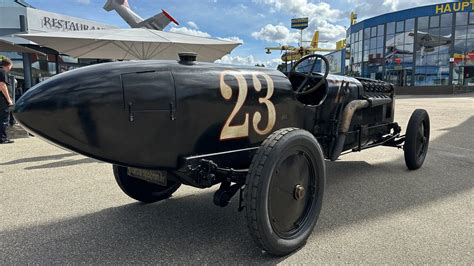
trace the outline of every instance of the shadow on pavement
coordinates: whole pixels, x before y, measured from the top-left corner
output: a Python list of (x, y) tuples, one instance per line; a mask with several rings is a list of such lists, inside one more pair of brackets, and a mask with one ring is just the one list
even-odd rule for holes
[(402, 149), (398, 151), (392, 148), (381, 147), (377, 149), (385, 149), (387, 153), (394, 152), (399, 153), (400, 157), (395, 160), (372, 165), (362, 161), (343, 161), (327, 163), (328, 171), (328, 177), (323, 208), (317, 228), (320, 232), (342, 226), (365, 222), (370, 219), (375, 219), (385, 215), (395, 213), (474, 189), (474, 179), (468, 170), (474, 167), (473, 142), (468, 143), (464, 141), (469, 138), (474, 126), (474, 116), (470, 118), (455, 128), (441, 129), (445, 133), (430, 143), (429, 151), (424, 166), (416, 171), (408, 171), (405, 165)]
[[(172, 198), (163, 202), (147, 205), (136, 203), (108, 209), (88, 215), (51, 224), (6, 232), (0, 232), (0, 250), (6, 251), (0, 257), (0, 264), (23, 263), (92, 263), (96, 264), (109, 263), (131, 264), (154, 263), (201, 263), (270, 262), (277, 262), (274, 258), (261, 253), (256, 249), (247, 231), (242, 213), (238, 213), (236, 204), (224, 209), (212, 205), (212, 193), (201, 193), (199, 194), (176, 199)], [(229, 257), (229, 252), (235, 256)]]
[(66, 160), (50, 163), (37, 166), (33, 166), (24, 168), (26, 170), (46, 169), (50, 168), (54, 168), (72, 166), (82, 164), (95, 163), (99, 163), (99, 161), (89, 158), (82, 158), (84, 159), (72, 160)]
[(99, 161), (89, 158), (85, 158), (74, 160), (67, 158), (79, 155), (75, 153), (68, 153), (64, 154), (45, 156), (40, 156), (36, 157), (24, 158), (2, 163), (0, 165), (11, 165), (23, 163), (29, 163), (49, 161), (55, 161), (53, 162), (35, 166), (25, 167), (24, 170), (33, 170), (42, 169), (55, 168), (71, 166), (82, 164), (95, 163), (99, 163)]
[(44, 161), (55, 160), (60, 160), (68, 157), (77, 156), (77, 154), (73, 153), (68, 153), (64, 154), (54, 155), (46, 156), (42, 156), (26, 158), (19, 159), (7, 162), (1, 163), (0, 164), (1, 165), (12, 165), (22, 163), (27, 163)]
[(24, 138), (28, 138), (29, 136), (28, 132), (22, 128), (19, 124), (14, 124), (16, 125), (10, 126), (7, 129), (7, 135), (8, 135), (10, 139), (17, 139)]
[[(224, 264), (247, 263), (279, 263), (282, 258), (274, 258), (257, 250), (247, 231), (243, 213), (238, 213), (236, 203), (226, 208), (218, 208), (212, 204), (212, 193), (206, 192), (180, 198), (175, 198), (151, 205), (130, 204), (67, 220), (10, 231), (0, 232), (0, 249), (3, 253), (0, 257), (0, 264), (31, 263), (47, 264), (78, 263), (110, 264), (177, 263), (189, 264), (214, 263)], [(358, 161), (342, 161), (328, 164), (328, 180), (323, 209), (316, 229), (309, 241), (318, 241), (318, 235), (327, 234), (338, 228), (358, 223), (363, 223), (371, 219), (381, 219), (385, 216), (439, 200), (470, 190), (474, 187), (473, 178), (467, 174), (466, 167), (472, 167), (474, 160), (471, 153), (461, 154), (466, 160), (455, 160), (447, 153), (439, 151), (438, 147), (451, 142), (450, 131), (430, 144), (434, 148), (427, 159), (425, 167), (417, 171), (406, 170), (402, 156), (395, 160), (374, 165)], [(473, 118), (451, 130), (459, 132), (469, 132), (473, 125)], [(390, 148), (380, 148), (392, 152), (404, 153)]]

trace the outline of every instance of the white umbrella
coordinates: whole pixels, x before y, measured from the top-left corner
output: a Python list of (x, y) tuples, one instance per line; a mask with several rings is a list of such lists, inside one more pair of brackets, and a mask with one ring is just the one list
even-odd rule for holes
[(19, 45), (16, 44), (7, 40), (3, 39), (0, 38), (0, 51), (10, 52), (29, 53), (35, 53), (45, 55), (45, 54), (39, 51), (26, 47)]
[(178, 53), (185, 52), (193, 52), (198, 54), (197, 60), (202, 61), (212, 62), (220, 58), (229, 53), (241, 43), (221, 40), (153, 30), (140, 28), (132, 28), (130, 29), (117, 29), (82, 31), (56, 32), (22, 34), (18, 34), (18, 36), (32, 41), (42, 46), (54, 49), (63, 54), (66, 54), (78, 58), (114, 59), (133, 60), (144, 60), (155, 59), (172, 60), (178, 58)]

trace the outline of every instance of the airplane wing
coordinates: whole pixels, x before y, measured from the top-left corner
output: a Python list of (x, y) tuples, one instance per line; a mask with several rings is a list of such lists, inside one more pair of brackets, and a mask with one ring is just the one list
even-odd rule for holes
[[(418, 41), (421, 43), (426, 44), (429, 46), (434, 47), (441, 45), (449, 44), (451, 41), (451, 34), (447, 36), (443, 36), (435, 35), (432, 34), (419, 31), (417, 34)], [(411, 36), (415, 35), (412, 33), (410, 33), (410, 37)]]
[(306, 51), (311, 52), (333, 52), (337, 50), (335, 49), (325, 48), (309, 47), (310, 48), (305, 48)]
[(157, 30), (162, 30), (172, 22), (176, 24), (176, 25), (180, 25), (179, 24), (169, 13), (164, 10), (162, 10), (162, 12), (154, 16), (143, 21), (138, 24), (138, 27), (140, 27)]
[(281, 46), (277, 47), (265, 47), (266, 50), (273, 50), (277, 51), (286, 50), (293, 50), (297, 49), (297, 48), (290, 46)]
[(298, 49), (292, 46), (283, 45), (285, 46), (273, 47), (265, 47), (266, 52), (267, 54), (271, 54), (271, 51), (283, 51), (294, 50)]

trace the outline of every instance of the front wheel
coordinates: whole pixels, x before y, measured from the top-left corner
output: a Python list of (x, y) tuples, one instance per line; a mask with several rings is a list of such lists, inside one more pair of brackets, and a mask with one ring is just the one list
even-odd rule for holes
[(409, 170), (415, 170), (420, 168), (423, 164), (425, 160), (427, 154), (429, 142), (430, 134), (430, 121), (429, 116), (426, 110), (421, 109), (417, 109), (411, 116), (407, 127), (406, 136), (404, 147), (404, 154), (406, 165)]
[(322, 151), (315, 137), (307, 131), (293, 128), (277, 130), (265, 140), (253, 158), (246, 181), (245, 194), (246, 217), (250, 232), (255, 242), (263, 249), (271, 254), (278, 256), (284, 256), (294, 251), (304, 245), (311, 234), (318, 219), (322, 204), (326, 173), (325, 164)]
[(174, 181), (168, 181), (167, 186), (162, 186), (152, 183), (130, 176), (127, 172), (127, 168), (125, 167), (114, 165), (113, 168), (114, 175), (117, 183), (123, 192), (130, 197), (138, 201), (146, 203), (151, 203), (163, 200), (171, 197), (174, 192), (181, 186), (181, 183)]

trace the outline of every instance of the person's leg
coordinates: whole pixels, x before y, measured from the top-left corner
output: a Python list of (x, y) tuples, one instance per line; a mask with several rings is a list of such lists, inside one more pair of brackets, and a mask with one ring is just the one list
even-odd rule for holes
[(0, 108), (0, 142), (3, 142), (8, 140), (7, 134), (6, 133), (6, 129), (8, 125), (9, 115), (8, 109), (4, 108)]
[(14, 119), (13, 112), (9, 112), (9, 125), (12, 126), (16, 124), (15, 117)]

